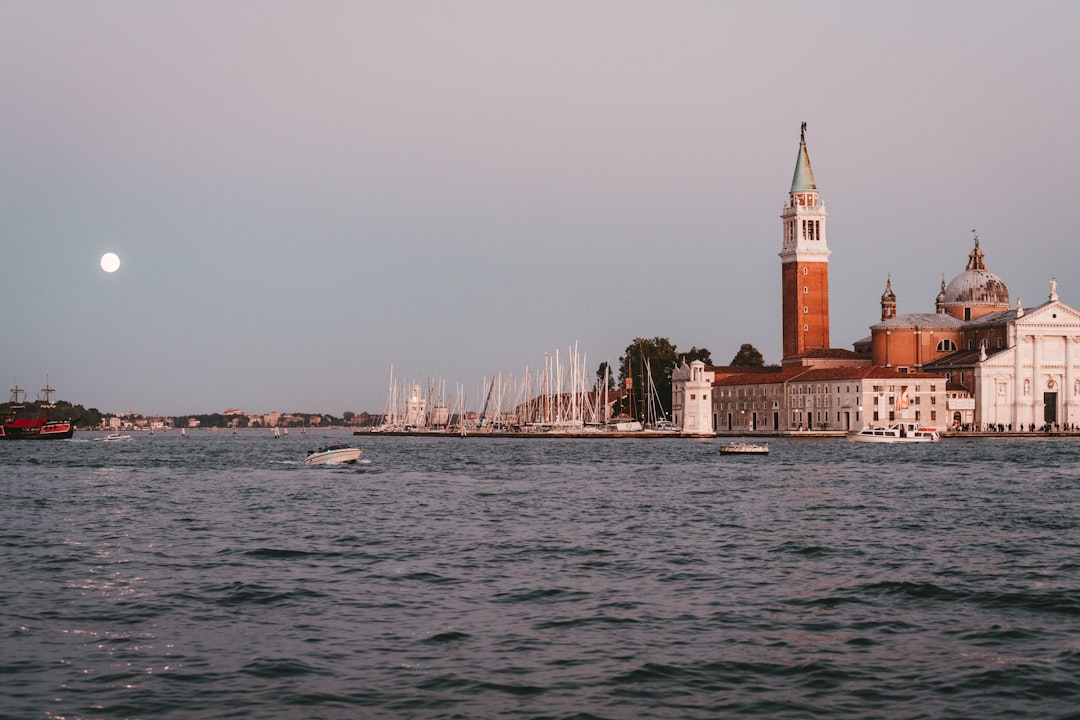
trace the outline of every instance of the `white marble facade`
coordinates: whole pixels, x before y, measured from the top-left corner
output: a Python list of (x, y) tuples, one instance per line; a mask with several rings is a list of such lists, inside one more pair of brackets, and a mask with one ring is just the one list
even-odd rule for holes
[(1038, 428), (1047, 423), (1062, 425), (1080, 426), (1080, 312), (1056, 300), (1056, 283), (1052, 283), (1051, 300), (1037, 308), (1019, 311), (1017, 317), (1009, 323), (1009, 346), (979, 361), (975, 367), (975, 421), (981, 426), (992, 424), (1012, 426), (1013, 430), (1034, 425)]

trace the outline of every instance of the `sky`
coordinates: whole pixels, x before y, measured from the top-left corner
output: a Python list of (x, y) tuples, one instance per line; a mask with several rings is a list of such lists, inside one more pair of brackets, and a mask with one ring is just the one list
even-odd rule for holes
[[(939, 285), (963, 271), (976, 229), (989, 267), (1028, 308), (1044, 302), (1053, 275), (1062, 301), (1080, 308), (1080, 237), (1075, 209), (1080, 153), (1080, 4), (1069, 2), (651, 2), (620, 0), (519, 2), (139, 1), (51, 2), (0, 0), (0, 268), (5, 305), (0, 317), (0, 379), (34, 393), (48, 381), (60, 399), (109, 412), (176, 415), (217, 412), (380, 412), (386, 404), (389, 374), (422, 382), (441, 377), (474, 399), (484, 378), (543, 367), (545, 356), (577, 344), (590, 369), (618, 358), (635, 337), (667, 337), (681, 350), (705, 346), (720, 365), (750, 342), (773, 364), (781, 359), (780, 214), (790, 188), (802, 121), (819, 191), (828, 212), (832, 346), (850, 349), (880, 317), (880, 296), (890, 276), (900, 312), (932, 312)], [(118, 272), (103, 273), (98, 260), (108, 251), (121, 257)]]

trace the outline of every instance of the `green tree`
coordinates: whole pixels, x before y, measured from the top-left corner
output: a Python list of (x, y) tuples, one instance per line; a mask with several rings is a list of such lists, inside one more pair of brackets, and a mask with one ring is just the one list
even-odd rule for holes
[(655, 337), (650, 339), (636, 338), (626, 349), (624, 355), (620, 358), (619, 375), (621, 387), (629, 390), (625, 398), (621, 399), (615, 410), (638, 419), (648, 419), (650, 378), (664, 415), (670, 415), (672, 390), (671, 377), (678, 360), (677, 347), (666, 338)]
[(45, 417), (49, 420), (70, 420), (77, 428), (95, 427), (101, 423), (101, 412), (95, 408), (86, 409), (81, 405), (75, 405), (66, 401), (60, 400), (51, 405), (38, 401), (34, 401), (17, 406), (11, 403), (0, 403), (0, 420), (18, 415), (24, 417)]
[(764, 359), (760, 352), (751, 344), (745, 343), (740, 348), (730, 363), (731, 366), (746, 367), (760, 367), (764, 366)]
[(688, 364), (696, 360), (703, 362), (707, 366), (713, 364), (710, 351), (706, 348), (697, 348), (695, 345), (691, 350), (683, 353), (678, 353), (677, 360), (679, 365), (683, 363)]
[(600, 365), (596, 373), (597, 380), (596, 387), (601, 390), (605, 389), (604, 387), (605, 379), (607, 384), (606, 388), (609, 392), (616, 390), (616, 378), (607, 361), (603, 361)]

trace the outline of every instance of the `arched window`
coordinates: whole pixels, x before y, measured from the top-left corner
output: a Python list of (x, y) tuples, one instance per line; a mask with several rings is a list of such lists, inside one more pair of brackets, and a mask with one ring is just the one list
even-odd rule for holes
[(957, 345), (953, 340), (949, 339), (943, 339), (938, 343), (936, 348), (938, 352), (952, 352), (957, 350)]

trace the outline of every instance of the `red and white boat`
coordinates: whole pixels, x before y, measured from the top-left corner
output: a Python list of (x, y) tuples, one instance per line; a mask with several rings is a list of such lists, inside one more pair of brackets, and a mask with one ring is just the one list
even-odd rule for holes
[(0, 425), (0, 439), (69, 439), (74, 435), (75, 425), (69, 421), (51, 421), (44, 418), (12, 418)]
[[(29, 418), (25, 417), (18, 417), (17, 411), (25, 407), (20, 400), (20, 395), (25, 397), (25, 391), (16, 387), (11, 389), (11, 409), (14, 414), (5, 420), (0, 427), (0, 439), (69, 439), (74, 435), (75, 425), (69, 420), (50, 420), (44, 417)], [(49, 396), (54, 392), (46, 383), (45, 394), (45, 407), (52, 407)]]

